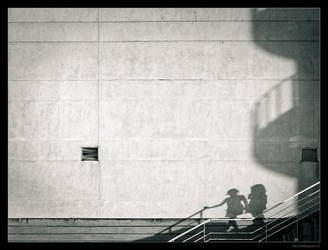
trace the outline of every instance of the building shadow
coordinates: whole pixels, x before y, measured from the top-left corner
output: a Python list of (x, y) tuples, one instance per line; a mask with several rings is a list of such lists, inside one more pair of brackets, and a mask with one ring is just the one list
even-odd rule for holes
[[(319, 90), (319, 32), (319, 26), (318, 22), (283, 21), (269, 29), (265, 29), (264, 22), (259, 22), (255, 20), (272, 20), (273, 16), (281, 11), (280, 15), (287, 13), (286, 20), (297, 20), (302, 11), (301, 9), (296, 10), (276, 9), (267, 9), (261, 10), (251, 9), (253, 22), (252, 31), (254, 43), (260, 48), (271, 55), (295, 61), (297, 72), (288, 78), (281, 81), (258, 98), (253, 108), (252, 115), (253, 154), (256, 161), (262, 166), (275, 172), (297, 179), (297, 192), (319, 181), (319, 163), (315, 162), (307, 164), (302, 162), (302, 148), (317, 148), (319, 144), (319, 95), (316, 95)], [(288, 41), (281, 39), (288, 36)], [(303, 28), (307, 25), (311, 28)]]
[[(307, 164), (302, 163), (302, 148), (316, 148), (319, 144), (319, 96), (316, 92), (319, 88), (320, 83), (319, 78), (319, 23), (313, 22), (313, 28), (303, 28), (306, 22), (296, 21), (290, 21), (272, 22), (272, 26), (269, 30), (266, 21), (271, 20), (280, 11), (289, 20), (297, 20), (301, 13), (297, 11), (282, 9), (267, 9), (261, 10), (251, 9), (252, 21), (252, 34), (254, 43), (265, 52), (284, 59), (293, 60), (296, 66), (296, 71), (290, 76), (282, 80), (258, 98), (253, 107), (251, 115), (252, 127), (252, 139), (253, 145), (252, 149), (254, 158), (261, 166), (274, 172), (297, 179), (297, 192), (319, 181), (319, 162)], [(239, 232), (250, 232), (263, 226), (263, 212), (266, 208), (267, 200), (263, 184), (252, 185), (248, 212), (257, 217), (252, 225), (239, 229)], [(188, 226), (174, 230), (179, 224), (194, 216), (192, 215), (159, 232), (152, 236), (134, 242), (165, 242), (193, 227)], [(216, 229), (226, 233), (228, 227), (226, 223), (218, 224)], [(284, 40), (287, 36), (289, 40)]]

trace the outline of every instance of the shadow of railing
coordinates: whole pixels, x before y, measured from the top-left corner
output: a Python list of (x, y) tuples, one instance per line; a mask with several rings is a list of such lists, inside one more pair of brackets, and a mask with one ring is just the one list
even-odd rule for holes
[[(180, 219), (175, 223), (171, 225), (149, 237), (140, 239), (133, 242), (166, 242), (170, 239), (177, 235), (178, 235), (195, 226), (195, 223), (199, 224), (203, 221), (206, 220), (203, 216), (203, 211), (207, 209), (202, 209), (196, 212), (185, 218)], [(197, 219), (197, 215), (199, 215), (198, 217)]]
[[(258, 134), (260, 130), (266, 127), (270, 126), (270, 123), (274, 122), (281, 116), (294, 108), (298, 107), (298, 93), (297, 74), (293, 74), (292, 76), (281, 81), (273, 87), (268, 90), (258, 98), (254, 106), (253, 121), (254, 135)], [(267, 137), (275, 139), (278, 134), (267, 134)], [(297, 130), (292, 130), (293, 134), (297, 134)], [(285, 95), (283, 98), (283, 94)]]
[(252, 114), (253, 151), (256, 161), (263, 166), (273, 171), (296, 177), (297, 177), (298, 173), (294, 166), (290, 164), (276, 164), (274, 163), (289, 162), (296, 162), (298, 150), (297, 144), (300, 140), (300, 129), (298, 119), (299, 108), (298, 89), (298, 84), (296, 81), (297, 74), (295, 74), (282, 81), (259, 97), (254, 106)]

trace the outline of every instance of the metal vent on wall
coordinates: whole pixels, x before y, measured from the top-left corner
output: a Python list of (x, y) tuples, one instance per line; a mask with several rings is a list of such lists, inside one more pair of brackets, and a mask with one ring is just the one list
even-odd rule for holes
[(315, 148), (303, 148), (302, 151), (302, 162), (317, 162), (317, 149)]
[(98, 161), (98, 148), (96, 147), (82, 147), (82, 159), (80, 160), (85, 161)]

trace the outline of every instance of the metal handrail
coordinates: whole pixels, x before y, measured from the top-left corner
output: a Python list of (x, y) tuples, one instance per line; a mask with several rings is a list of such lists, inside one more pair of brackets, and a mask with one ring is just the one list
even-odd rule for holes
[(321, 191), (319, 190), (316, 191), (307, 196), (302, 198), (303, 199), (297, 200), (297, 201), (293, 203), (281, 210), (280, 210), (277, 212), (271, 215), (272, 216), (277, 214), (283, 211), (299, 202), (304, 200), (311, 196), (316, 194), (317, 193)]
[(172, 242), (176, 239), (181, 237), (191, 231), (192, 231), (197, 228), (203, 225), (211, 220), (212, 219), (209, 219), (197, 225), (181, 234), (175, 237), (168, 241), (171, 242)]
[[(201, 226), (213, 221), (219, 221), (217, 220), (223, 221), (221, 220), (238, 221), (249, 220), (253, 220), (263, 215), (268, 212), (281, 205), (296, 197), (310, 189), (320, 184), (320, 181), (317, 182), (299, 192), (283, 201), (278, 203), (272, 207), (264, 211), (263, 214), (260, 214), (251, 218), (240, 218), (232, 219), (228, 218), (218, 219), (209, 219), (197, 225), (183, 233), (169, 240), (169, 242), (173, 242), (177, 239), (192, 231)], [(320, 189), (306, 196), (301, 199), (302, 200), (320, 191)], [(254, 232), (258, 231), (264, 227), (262, 226), (261, 228), (257, 229), (252, 232), (249, 232), (249, 234), (253, 234)], [(205, 237), (210, 234), (208, 234), (203, 236), (197, 240), (196, 241)], [(298, 203), (300, 201), (298, 201), (297, 201), (291, 205)], [(196, 235), (191, 236), (187, 239), (192, 238)], [(284, 209), (279, 211), (278, 213), (286, 209), (287, 208)], [(283, 218), (281, 217), (277, 218), (276, 219), (276, 220), (280, 218)], [(199, 231), (198, 233), (195, 235), (199, 234)], [(309, 202), (305, 203), (306, 204)]]
[[(284, 216), (290, 213), (295, 211), (296, 210), (291, 210), (293, 211), (290, 211), (277, 218), (276, 218), (268, 223), (252, 232), (250, 233), (252, 234), (257, 231), (260, 231), (266, 228), (266, 233), (268, 230), (272, 230), (275, 227), (281, 224), (286, 222), (286, 221), (279, 223), (268, 229), (267, 230), (267, 226), (282, 218), (282, 216)], [(281, 212), (288, 208), (289, 207), (311, 196), (320, 191), (321, 190), (318, 190), (314, 192), (293, 203), (289, 206), (277, 212), (276, 214)], [(302, 207), (318, 198), (320, 198), (320, 196), (317, 196), (308, 201), (300, 206), (301, 207)], [(254, 240), (262, 234), (258, 234), (260, 235), (258, 235), (251, 239)], [(307, 207), (306, 209), (301, 212), (302, 213), (308, 209)], [(291, 219), (292, 218), (288, 218), (287, 220)]]
[[(319, 209), (316, 209), (312, 211), (290, 223), (272, 233), (268, 235), (267, 235), (259, 240), (257, 241), (260, 242), (269, 237), (289, 226), (295, 223), (313, 213), (317, 211), (319, 211)], [(314, 206), (318, 205), (321, 203), (319, 202), (307, 208), (303, 211), (301, 212), (303, 213), (307, 210), (308, 210)], [(205, 235), (207, 236), (217, 234), (222, 234), (222, 232), (218, 233), (219, 232), (211, 232)], [(255, 231), (251, 232), (238, 232), (238, 234), (251, 234), (255, 232)], [(212, 238), (205, 241), (206, 242), (213, 240), (225, 240), (223, 239), (216, 238)], [(258, 237), (262, 235), (260, 234), (255, 237), (247, 240), (255, 240)], [(280, 223), (269, 229), (270, 230), (278, 225), (283, 224), (281, 223)], [(247, 239), (233, 239), (236, 240), (245, 240)], [(292, 218), (288, 218), (287, 220), (291, 219)], [(317, 196), (315, 199), (318, 198)], [(311, 201), (314, 200), (313, 198)], [(286, 221), (282, 222), (285, 223)], [(262, 229), (263, 227), (259, 228)], [(202, 236), (200, 239), (203, 238)], [(305, 205), (304, 203), (303, 205)]]
[[(280, 225), (293, 218), (291, 217), (290, 217), (284, 221), (277, 224), (266, 230), (266, 231), (270, 231), (271, 230), (279, 225)], [(279, 218), (277, 218), (264, 226), (263, 226), (257, 230), (259, 230), (263, 229), (266, 225), (266, 227), (279, 219), (283, 218), (281, 217)], [(301, 212), (302, 213), (303, 213), (310, 208), (319, 204), (321, 203), (319, 202), (317, 203), (313, 205), (312, 205)], [(257, 239), (256, 238), (260, 236), (261, 235), (258, 235), (251, 239), (253, 240)], [(285, 214), (283, 215), (286, 215), (294, 211), (291, 211)], [(319, 197), (317, 197), (311, 200), (312, 201), (317, 198)], [(310, 202), (308, 202), (302, 205), (303, 206), (308, 203)], [(264, 237), (266, 238), (270, 236), (271, 235)], [(275, 232), (281, 231), (279, 230)], [(294, 223), (293, 221), (291, 224)]]
[(213, 221), (222, 221), (226, 220), (231, 221), (249, 221), (254, 219), (256, 217), (251, 217), (253, 218), (238, 218), (234, 219), (230, 218), (212, 218), (208, 219), (205, 221), (184, 232), (179, 235), (175, 237), (168, 241), (171, 242), (172, 242), (178, 238), (179, 238), (188, 233), (203, 225)]
[[(267, 225), (269, 225), (273, 223), (277, 220), (283, 218), (281, 217), (289, 214), (295, 211), (296, 210), (291, 210), (293, 211), (290, 211), (284, 214), (280, 217), (276, 218), (268, 223)], [(305, 203), (300, 206), (301, 207), (302, 207), (307, 204), (313, 201), (318, 198), (320, 197), (318, 196)], [(300, 211), (303, 212), (305, 211)], [(307, 210), (306, 208), (305, 210)], [(283, 211), (282, 209), (281, 211)]]
[[(282, 218), (282, 216), (284, 216), (290, 213), (295, 211), (296, 210), (291, 210), (293, 211), (290, 211), (277, 218), (276, 218), (268, 223), (266, 223), (266, 225), (259, 228), (252, 232), (253, 233), (262, 229), (266, 226), (267, 226), (273, 223), (277, 220)], [(277, 212), (276, 214), (281, 212), (285, 210), (295, 204), (313, 195), (314, 193), (313, 193), (309, 195), (294, 203), (293, 203), (287, 207)], [(320, 197), (321, 196), (318, 196), (305, 203), (300, 206), (301, 207), (311, 202)], [(316, 193), (317, 192), (319, 191), (314, 192)]]
[(193, 235), (190, 237), (184, 240), (183, 242), (185, 242), (200, 234), (200, 233), (204, 233), (204, 230), (201, 230), (201, 231), (194, 235)]
[(321, 183), (320, 182), (319, 180), (317, 183), (316, 181), (316, 183), (312, 185), (307, 188), (306, 188), (294, 195), (283, 201), (278, 203), (269, 209), (265, 210), (264, 213), (266, 213), (279, 206), (280, 205), (284, 204), (285, 203), (295, 197), (298, 196), (303, 193), (315, 186)]
[[(294, 221), (281, 228), (274, 232), (269, 235), (268, 235), (258, 241), (261, 242), (263, 240), (268, 238), (268, 237), (273, 235), (287, 227), (293, 224), (294, 223), (295, 223), (313, 213), (319, 211), (319, 209), (316, 209), (314, 210), (299, 218), (298, 218)], [(319, 205), (320, 203), (320, 202), (316, 204), (314, 205)]]

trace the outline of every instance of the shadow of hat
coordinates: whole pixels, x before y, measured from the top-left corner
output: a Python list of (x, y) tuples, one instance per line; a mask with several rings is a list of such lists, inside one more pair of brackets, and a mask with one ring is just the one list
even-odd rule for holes
[(231, 188), (233, 189), (229, 189), (227, 192), (227, 195), (231, 195), (236, 194), (240, 191), (239, 190), (235, 188)]

